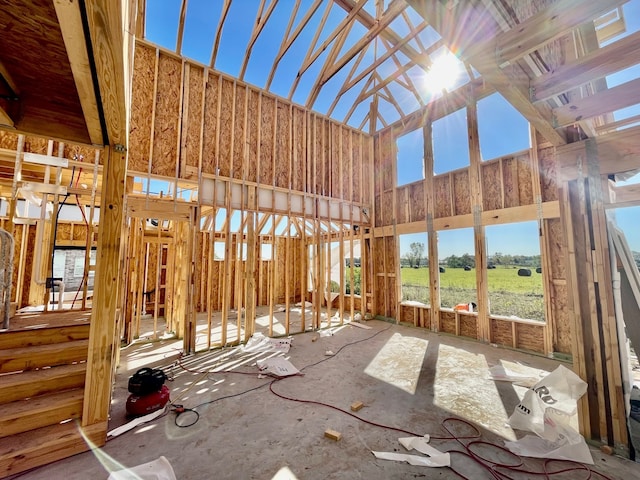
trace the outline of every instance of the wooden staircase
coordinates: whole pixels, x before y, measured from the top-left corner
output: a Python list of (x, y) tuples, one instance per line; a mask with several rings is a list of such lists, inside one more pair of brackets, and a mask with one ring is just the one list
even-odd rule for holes
[(80, 428), (83, 406), (89, 331), (89, 323), (64, 326), (17, 330), (0, 333), (0, 479), (11, 475), (85, 451), (89, 449), (85, 436), (91, 442), (102, 444), (105, 436), (106, 425), (100, 424)]

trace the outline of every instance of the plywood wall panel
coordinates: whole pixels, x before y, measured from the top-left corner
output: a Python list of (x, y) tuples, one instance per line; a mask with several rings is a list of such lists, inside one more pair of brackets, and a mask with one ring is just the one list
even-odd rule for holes
[(462, 314), (460, 317), (460, 335), (474, 339), (477, 339), (477, 316), (467, 315)]
[(381, 167), (382, 169), (379, 173), (382, 178), (382, 190), (391, 190), (395, 185), (394, 169), (395, 157), (395, 140), (391, 132), (389, 131), (384, 133), (383, 138), (384, 140), (381, 144), (381, 155), (382, 163)]
[(442, 175), (434, 178), (434, 193), (435, 203), (434, 214), (435, 218), (440, 218), (447, 217), (452, 215), (452, 211), (450, 185), (449, 175)]
[(452, 334), (456, 335), (456, 325), (455, 314), (454, 312), (440, 311), (440, 331), (444, 333)]
[(454, 214), (459, 215), (467, 214), (471, 213), (471, 197), (469, 179), (469, 174), (468, 170), (464, 170), (453, 173), (454, 197)]
[[(197, 66), (188, 64), (184, 67), (188, 70), (188, 95), (184, 102), (186, 103), (187, 117), (184, 121), (183, 126), (185, 130), (184, 135), (184, 141), (181, 151), (182, 164), (191, 167), (198, 167), (201, 150), (201, 129), (203, 121), (202, 111), (203, 103), (203, 91), (204, 85), (203, 81), (204, 73), (204, 68)], [(181, 172), (181, 177), (185, 177), (187, 174), (186, 170)]]
[(291, 119), (290, 106), (284, 103), (278, 102), (277, 111), (276, 149), (275, 176), (275, 182), (276, 186), (285, 189), (290, 188), (291, 169), (290, 164), (292, 151), (291, 134)]
[[(363, 175), (363, 149), (368, 149), (368, 140), (364, 136), (356, 132), (352, 132), (352, 153), (353, 157), (352, 162), (352, 168), (348, 175), (345, 175), (345, 181), (348, 181), (349, 175), (351, 176), (352, 190), (353, 194), (352, 201), (357, 202), (365, 201), (370, 202), (369, 198), (365, 199), (364, 195), (362, 173)], [(366, 169), (370, 173), (373, 169)]]
[(572, 351), (572, 330), (569, 317), (568, 308), (568, 294), (566, 285), (560, 284), (552, 284), (551, 289), (551, 298), (554, 320), (553, 324), (554, 328), (554, 340), (553, 351), (570, 354)]
[(493, 210), (502, 208), (502, 188), (501, 190), (502, 180), (500, 170), (500, 161), (494, 161), (481, 164), (482, 187), (483, 205), (483, 210)]
[(219, 75), (209, 71), (207, 84), (205, 90), (204, 131), (203, 140), (202, 173), (212, 174), (216, 173), (216, 168), (218, 153), (217, 141), (216, 141), (219, 129), (218, 124), (219, 79)]
[(393, 225), (395, 218), (394, 219), (393, 199), (394, 191), (385, 191), (382, 195), (382, 202), (381, 206), (382, 214), (382, 219), (383, 225)]
[(328, 159), (329, 175), (328, 182), (329, 180), (329, 194), (335, 198), (342, 198), (341, 193), (341, 187), (339, 173), (339, 164), (341, 160), (340, 135), (340, 129), (337, 124), (330, 122), (328, 127), (329, 137), (329, 150), (330, 154)]
[(261, 122), (260, 157), (258, 169), (258, 182), (267, 185), (272, 185), (274, 180), (273, 171), (274, 124), (275, 120), (275, 100), (267, 96), (262, 96), (262, 111)]
[(47, 154), (48, 146), (48, 140), (44, 138), (28, 135), (25, 138), (23, 148), (25, 152), (28, 152), (40, 154)]
[(170, 177), (175, 177), (177, 157), (178, 137), (180, 131), (181, 101), (182, 93), (181, 89), (182, 69), (182, 62), (165, 54), (160, 54), (158, 69), (158, 88), (155, 100), (155, 115), (153, 145), (153, 155), (151, 169), (152, 174)]
[[(19, 304), (23, 306), (29, 305), (30, 284), (31, 284), (34, 256), (26, 254), (25, 257), (22, 297)], [(27, 237), (27, 244), (26, 251), (31, 252), (35, 251), (36, 245), (35, 246), (36, 236), (36, 226), (27, 226), (28, 229), (26, 233)], [(14, 273), (18, 271), (14, 269)]]
[(292, 173), (292, 189), (296, 191), (303, 191), (304, 187), (304, 181), (306, 169), (306, 156), (305, 113), (301, 108), (293, 107), (293, 113), (292, 144), (293, 150)]
[(353, 200), (352, 192), (353, 188), (351, 180), (353, 169), (353, 131), (341, 127), (342, 143), (341, 157), (342, 159), (341, 177), (342, 183), (342, 198), (349, 201)]
[(374, 170), (376, 173), (374, 176), (373, 181), (374, 195), (378, 195), (382, 190), (382, 176), (383, 168), (382, 145), (385, 140), (388, 136), (383, 132), (379, 133), (381, 134), (375, 136), (373, 141), (374, 143)]
[(551, 259), (551, 279), (567, 279), (566, 271), (565, 256), (563, 238), (563, 227), (559, 218), (555, 218), (546, 220), (547, 231), (549, 250), (549, 255)]
[(424, 182), (419, 182), (410, 185), (409, 190), (410, 214), (409, 221), (413, 222), (420, 221), (425, 221), (426, 219), (424, 196)]
[[(63, 151), (63, 157), (67, 159), (82, 162), (87, 164), (87, 168), (91, 168), (95, 161), (96, 149), (92, 147), (72, 144), (65, 143)], [(100, 155), (100, 160), (103, 160), (103, 155)]]
[(409, 186), (403, 186), (396, 189), (396, 204), (395, 223), (400, 224), (405, 223), (409, 221), (408, 208), (409, 210)]
[(511, 347), (513, 346), (512, 322), (505, 321), (497, 319), (490, 319), (491, 339), (491, 343), (504, 346)]
[(260, 141), (261, 116), (259, 114), (260, 109), (261, 95), (256, 90), (249, 90), (249, 96), (247, 126), (247, 161), (245, 167), (245, 180), (252, 182), (257, 182), (258, 160), (258, 152)]
[(518, 156), (515, 159), (518, 165), (518, 181), (519, 201), (519, 205), (530, 205), (534, 203), (533, 185), (533, 181), (531, 163), (531, 159), (528, 152)]
[(247, 133), (245, 129), (246, 115), (245, 111), (248, 106), (247, 102), (249, 97), (248, 91), (245, 87), (238, 85), (235, 90), (235, 113), (232, 134), (234, 138), (233, 144), (232, 163), (232, 177), (236, 179), (243, 179), (245, 173), (243, 167), (247, 150)]
[(519, 206), (519, 197), (520, 199), (518, 181), (518, 165), (514, 158), (507, 158), (503, 160), (503, 177), (505, 201), (505, 207), (512, 207)]
[(516, 348), (534, 351), (535, 352), (544, 353), (544, 343), (543, 326), (539, 326), (517, 323), (516, 328), (517, 337)]
[(18, 140), (18, 135), (12, 132), (0, 130), (0, 148), (5, 149), (13, 150), (17, 150)]
[(541, 194), (543, 202), (558, 200), (557, 167), (557, 158), (555, 152), (555, 148), (551, 147), (549, 148), (541, 149), (538, 153), (539, 166), (540, 170)]
[(233, 121), (236, 95), (235, 88), (235, 83), (227, 78), (223, 78), (221, 86), (220, 99), (221, 103), (219, 125), (220, 130), (219, 141), (219, 147), (218, 166), (220, 175), (226, 177), (231, 177), (232, 159), (232, 148), (234, 148), (236, 141), (241, 143), (241, 138), (234, 135), (234, 125)]

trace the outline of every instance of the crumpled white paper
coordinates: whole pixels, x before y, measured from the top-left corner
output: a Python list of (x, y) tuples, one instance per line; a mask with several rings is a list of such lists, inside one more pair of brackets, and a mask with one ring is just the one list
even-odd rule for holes
[(272, 351), (287, 353), (290, 349), (292, 338), (272, 338), (264, 336), (261, 332), (255, 332), (245, 345), (241, 347), (242, 351), (246, 353), (265, 352), (274, 352)]
[(112, 472), (109, 476), (107, 480), (177, 480), (177, 479), (170, 463), (163, 455), (157, 459), (153, 461), (130, 468), (125, 469)]
[(426, 435), (423, 437), (409, 437), (399, 438), (398, 440), (403, 447), (408, 450), (415, 450), (429, 456), (425, 457), (417, 455), (396, 453), (394, 452), (380, 452), (374, 451), (372, 452), (376, 458), (387, 460), (406, 462), (412, 465), (432, 467), (446, 467), (450, 466), (450, 454), (441, 452), (427, 444), (430, 436)]
[(524, 456), (570, 460), (583, 463), (593, 464), (591, 453), (583, 437), (572, 427), (570, 423), (577, 410), (577, 400), (587, 391), (587, 384), (572, 371), (561, 365), (552, 372), (543, 378), (526, 392), (522, 400), (509, 419), (509, 424), (514, 428), (535, 433), (537, 437), (530, 435), (514, 442), (505, 442), (505, 446), (513, 453)]
[(264, 373), (269, 373), (281, 377), (289, 376), (298, 374), (301, 372), (287, 360), (281, 357), (274, 357), (270, 358), (264, 359), (256, 361), (259, 370)]

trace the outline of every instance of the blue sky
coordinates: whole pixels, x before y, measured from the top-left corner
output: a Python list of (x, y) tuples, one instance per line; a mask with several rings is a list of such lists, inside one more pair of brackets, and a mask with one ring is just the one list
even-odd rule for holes
[[(480, 147), (483, 159), (487, 160), (529, 148), (529, 133), (527, 121), (497, 93), (478, 102)], [(239, 75), (259, 0), (232, 2), (222, 35), (215, 68), (232, 75)], [(182, 51), (184, 55), (206, 65), (210, 62), (215, 31), (221, 12), (222, 1), (202, 0), (189, 0)], [(466, 140), (466, 124), (465, 111), (461, 110), (433, 124), (435, 169), (436, 175), (469, 165), (468, 146)], [(245, 81), (260, 87), (264, 86), (288, 22), (293, 2), (281, 2), (277, 5), (265, 29), (256, 42), (245, 73)], [(527, 255), (538, 254), (539, 250), (536, 222), (487, 228), (488, 254), (497, 252)], [(181, 0), (148, 0), (147, 6), (146, 37), (153, 42), (175, 50), (180, 4)], [(279, 63), (271, 87), (272, 92), (287, 98), (293, 81), (315, 32), (315, 28), (305, 28), (302, 34)], [(617, 209), (615, 215), (632, 249), (640, 252), (640, 207)], [(441, 258), (453, 254), (473, 253), (473, 240), (469, 241), (469, 229), (443, 232), (439, 246)], [(330, 49), (326, 49), (303, 75), (293, 97), (294, 102), (304, 105), (308, 93)], [(333, 77), (322, 90), (314, 106), (315, 110), (325, 114), (344, 80), (346, 73)], [(623, 6), (627, 27), (626, 35), (640, 29), (640, 0), (632, 0)], [(399, 172), (399, 184), (421, 179), (421, 157)], [(608, 85), (612, 86), (640, 77), (640, 66), (617, 73), (607, 78)], [(362, 85), (352, 89), (337, 105), (332, 115), (338, 119), (345, 115)], [(344, 14), (334, 7), (331, 11), (319, 42), (338, 24)], [(408, 245), (417, 238), (426, 243), (426, 234), (415, 237), (403, 236), (401, 242), (401, 255), (408, 249)], [(426, 45), (433, 43), (439, 36), (428, 27), (420, 37)], [(613, 113), (616, 120), (639, 114), (638, 107)], [(360, 108), (354, 114), (349, 124), (357, 127), (367, 110)], [(296, 24), (307, 10), (312, 0), (303, 0), (303, 5), (296, 17)], [(324, 12), (324, 5), (315, 13), (310, 25), (317, 25)], [(354, 28), (350, 38), (356, 39), (362, 36), (364, 29), (359, 25)], [(398, 21), (391, 25), (404, 35), (403, 23)], [(411, 149), (412, 140), (408, 137), (400, 149)], [(396, 90), (392, 93), (402, 100), (403, 92)], [(464, 73), (458, 83), (466, 82), (469, 78)], [(395, 67), (390, 60), (386, 63), (391, 71)], [(420, 18), (412, 18), (414, 25), (420, 24)], [(640, 175), (630, 182), (640, 183)], [(399, 53), (402, 62), (408, 60)], [(423, 99), (428, 100), (429, 94), (425, 93)], [(347, 47), (353, 41), (347, 40)]]

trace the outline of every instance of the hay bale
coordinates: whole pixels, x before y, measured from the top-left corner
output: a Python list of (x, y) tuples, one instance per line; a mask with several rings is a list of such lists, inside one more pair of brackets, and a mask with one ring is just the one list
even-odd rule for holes
[(537, 267), (536, 269), (536, 273), (540, 274), (542, 273), (542, 269), (541, 267)]
[(527, 277), (531, 276), (531, 271), (530, 269), (526, 269), (522, 268), (517, 271), (518, 276)]

